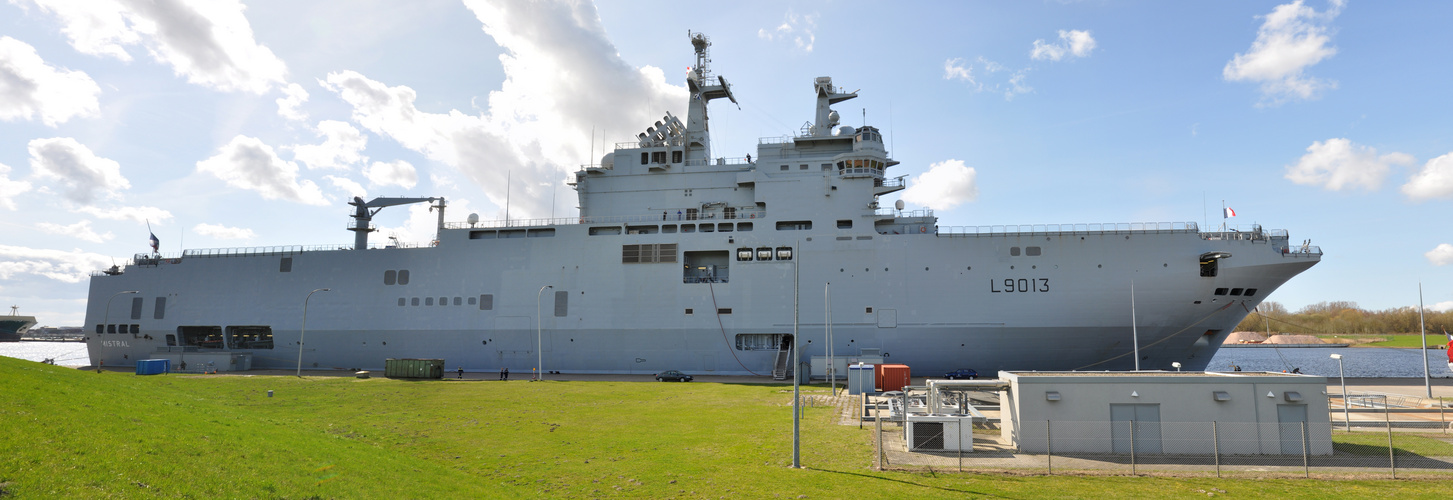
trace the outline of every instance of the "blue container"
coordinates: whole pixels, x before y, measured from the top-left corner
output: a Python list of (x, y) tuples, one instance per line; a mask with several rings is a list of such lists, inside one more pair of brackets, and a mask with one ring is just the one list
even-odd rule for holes
[(149, 359), (147, 360), (138, 360), (136, 363), (136, 375), (151, 375), (169, 373), (170, 369), (170, 360), (166, 359)]

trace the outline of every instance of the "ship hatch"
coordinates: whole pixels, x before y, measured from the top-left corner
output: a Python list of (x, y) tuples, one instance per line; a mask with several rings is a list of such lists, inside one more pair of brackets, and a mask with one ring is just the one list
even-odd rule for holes
[(1219, 269), (1219, 260), (1231, 257), (1231, 254), (1226, 252), (1208, 252), (1201, 255), (1199, 259), (1201, 277), (1216, 277)]

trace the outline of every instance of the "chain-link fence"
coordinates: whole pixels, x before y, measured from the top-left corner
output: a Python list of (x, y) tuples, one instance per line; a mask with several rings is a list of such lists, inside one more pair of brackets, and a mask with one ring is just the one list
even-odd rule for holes
[(1051, 473), (1110, 473), (1198, 475), (1242, 475), (1404, 477), (1411, 475), (1453, 475), (1453, 441), (1436, 429), (1410, 432), (1389, 425), (1382, 429), (1360, 428), (1352, 433), (1333, 423), (1182, 422), (1124, 421), (1042, 421), (1021, 423), (1010, 436), (988, 425), (973, 430), (973, 447), (954, 451), (958, 430), (944, 425), (937, 435), (923, 433), (928, 427), (915, 427), (912, 441), (902, 422), (875, 421), (877, 465), (884, 468), (980, 471), (1015, 471)]

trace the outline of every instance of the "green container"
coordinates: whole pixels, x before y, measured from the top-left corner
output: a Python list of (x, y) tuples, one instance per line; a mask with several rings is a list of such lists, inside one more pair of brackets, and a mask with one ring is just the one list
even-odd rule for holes
[(385, 376), (389, 378), (443, 379), (445, 360), (441, 359), (393, 358), (387, 358), (385, 365)]

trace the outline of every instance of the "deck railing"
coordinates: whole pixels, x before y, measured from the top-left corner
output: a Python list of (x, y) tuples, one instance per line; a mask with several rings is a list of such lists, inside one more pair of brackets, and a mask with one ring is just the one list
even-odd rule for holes
[(973, 226), (938, 226), (937, 233), (941, 236), (988, 236), (1054, 234), (1116, 234), (1139, 233), (1198, 233), (1198, 225), (1193, 222), (1137, 222), (1135, 223), (1088, 223), (1066, 224), (1008, 225)]

